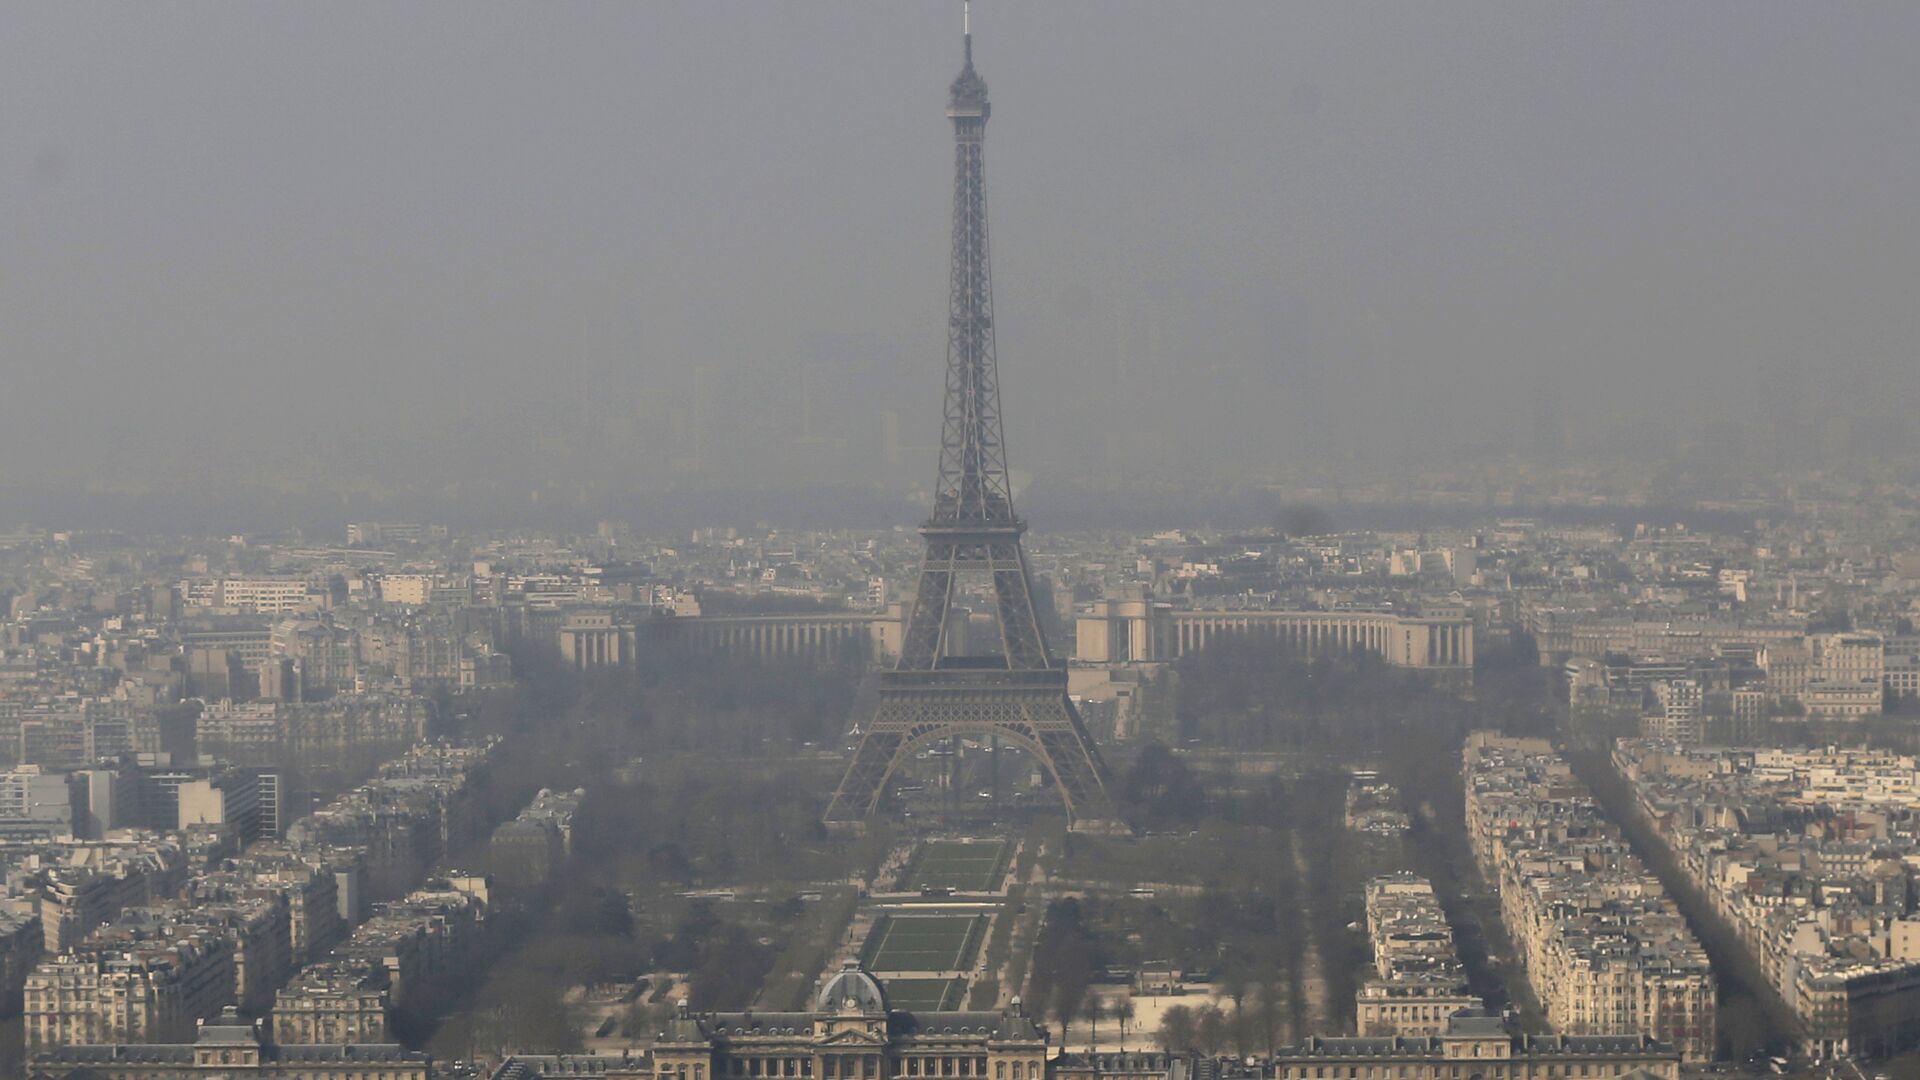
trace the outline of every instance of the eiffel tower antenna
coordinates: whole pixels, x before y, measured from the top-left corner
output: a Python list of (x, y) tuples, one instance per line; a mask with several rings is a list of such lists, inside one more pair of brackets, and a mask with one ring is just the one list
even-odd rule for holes
[[(874, 812), (893, 772), (922, 744), (959, 735), (993, 736), (1021, 745), (1034, 754), (1057, 786), (1075, 828), (1115, 827), (1102, 760), (1066, 692), (1067, 669), (1052, 656), (1040, 621), (1021, 540), (1027, 525), (1015, 513), (1003, 434), (991, 287), (983, 148), (986, 124), (991, 112), (986, 83), (972, 66), (970, 5), (963, 3), (963, 68), (951, 85), (947, 114), (953, 124), (956, 146), (946, 374), (939, 467), (931, 514), (920, 530), (927, 546), (897, 665), (880, 676), (878, 703), (825, 817), (829, 823), (861, 822)], [(991, 585), (1000, 632), (998, 655), (952, 655), (947, 635), (956, 587), (964, 577), (984, 578)]]

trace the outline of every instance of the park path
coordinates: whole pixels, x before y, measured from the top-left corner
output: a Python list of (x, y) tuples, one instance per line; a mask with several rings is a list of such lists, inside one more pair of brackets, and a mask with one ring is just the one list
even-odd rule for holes
[[(1328, 989), (1324, 971), (1324, 962), (1316, 936), (1308, 926), (1303, 925), (1304, 945), (1302, 956), (1303, 971), (1299, 983), (1305, 1003), (1305, 1029), (1291, 1033), (1296, 1042), (1308, 1035), (1330, 1031), (1331, 1014), (1327, 997)], [(1298, 880), (1307, 881), (1309, 872), (1305, 854), (1295, 832), (1290, 829), (1285, 833)]]
[(1017, 958), (1031, 954), (1039, 925), (1039, 912), (1044, 910), (1048, 893), (1047, 877), (1043, 868), (1048, 852), (1045, 842), (1040, 840), (1021, 884), (1028, 886), (1024, 893), (1027, 912), (1018, 914), (1011, 903), (1003, 907), (997, 917), (1014, 920), (1006, 956), (992, 976), (997, 980), (998, 993), (994, 1008), (1005, 1008), (1014, 996), (1024, 994), (1024, 987), (1014, 984), (1011, 977)]

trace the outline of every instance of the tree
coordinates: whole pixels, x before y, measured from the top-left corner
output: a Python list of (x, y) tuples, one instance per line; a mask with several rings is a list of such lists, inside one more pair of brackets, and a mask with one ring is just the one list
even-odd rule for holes
[(1174, 1005), (1163, 1011), (1157, 1038), (1161, 1048), (1171, 1053), (1184, 1053), (1196, 1048), (1197, 1023), (1193, 1010), (1183, 1005)]
[(1090, 1052), (1097, 1050), (1097, 1026), (1099, 1021), (1109, 1014), (1106, 1007), (1097, 996), (1093, 996), (1089, 993), (1085, 1010), (1089, 1023), (1089, 1042), (1088, 1047)]
[(1266, 1052), (1270, 1055), (1274, 1052), (1279, 1042), (1283, 1017), (1285, 989), (1275, 972), (1261, 982), (1256, 999), (1258, 1033), (1264, 1041)]
[(1120, 1043), (1120, 1048), (1123, 1053), (1126, 1048), (1126, 1039), (1128, 1030), (1136, 1014), (1136, 1009), (1130, 995), (1118, 1000), (1112, 1007), (1112, 1015), (1121, 1028)]
[(1144, 824), (1153, 825), (1193, 822), (1203, 816), (1206, 806), (1206, 792), (1186, 762), (1174, 756), (1167, 747), (1156, 742), (1144, 747), (1121, 784), (1122, 798), (1129, 804), (1130, 812)]
[(1274, 516), (1274, 529), (1284, 537), (1297, 537), (1324, 534), (1332, 531), (1333, 525), (1330, 515), (1320, 507), (1305, 503), (1290, 503), (1280, 508)]
[(1228, 1024), (1224, 1012), (1216, 1005), (1209, 1004), (1198, 1012), (1195, 1021), (1195, 1039), (1201, 1051), (1210, 1056), (1217, 1056), (1226, 1046), (1228, 1038)]
[(1041, 1013), (1051, 1012), (1061, 1023), (1063, 1047), (1072, 1020), (1085, 1014), (1095, 971), (1100, 965), (1097, 940), (1079, 900), (1071, 897), (1050, 903), (1031, 957), (1033, 976), (1030, 990)]
[(1258, 1043), (1258, 1019), (1242, 1008), (1237, 1007), (1227, 1022), (1227, 1033), (1236, 1055), (1243, 1058), (1252, 1055)]
[(1088, 981), (1073, 977), (1073, 972), (1061, 973), (1065, 976), (1054, 984), (1052, 1010), (1061, 1027), (1061, 1044), (1063, 1048), (1068, 1044), (1068, 1034), (1072, 1021), (1086, 1013), (1093, 1002)]
[(1248, 971), (1244, 952), (1235, 952), (1227, 958), (1221, 973), (1221, 989), (1233, 1003), (1237, 1013), (1242, 1009), (1251, 984), (1250, 972)]

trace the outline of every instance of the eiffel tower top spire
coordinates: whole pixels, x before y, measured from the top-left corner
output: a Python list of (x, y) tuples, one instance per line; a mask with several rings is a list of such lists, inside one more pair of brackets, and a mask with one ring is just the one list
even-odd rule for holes
[(955, 110), (976, 107), (980, 110), (980, 118), (984, 121), (987, 109), (986, 84), (973, 67), (972, 42), (970, 26), (970, 2), (963, 0), (963, 69), (951, 86), (951, 103), (949, 115), (954, 116)]
[(954, 126), (956, 149), (946, 393), (939, 478), (929, 525), (1019, 527), (1012, 505), (1001, 418), (994, 336), (983, 153), (985, 124), (991, 112), (985, 81), (973, 67), (969, 12), (963, 37), (965, 56), (962, 70), (951, 85), (947, 114)]

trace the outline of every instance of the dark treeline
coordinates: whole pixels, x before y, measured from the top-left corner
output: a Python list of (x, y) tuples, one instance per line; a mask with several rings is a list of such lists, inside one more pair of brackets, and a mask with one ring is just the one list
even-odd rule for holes
[(633, 755), (670, 750), (694, 751), (713, 756), (755, 756), (794, 749), (807, 742), (833, 746), (847, 727), (864, 671), (854, 656), (829, 666), (802, 660), (768, 662), (691, 648), (671, 639), (643, 641), (636, 665), (579, 672), (567, 668), (555, 647), (526, 644), (512, 651), (517, 680), (512, 690), (487, 697), (473, 723), (479, 732), (534, 735), (540, 754), (560, 767), (594, 770), (615, 766)]
[(1507, 730), (1551, 731), (1557, 714), (1553, 670), (1540, 666), (1528, 640), (1486, 650), (1474, 672), (1471, 686), (1448, 684), (1444, 674), (1392, 666), (1371, 653), (1357, 652), (1310, 657), (1264, 638), (1230, 636), (1182, 657), (1141, 693), (1142, 724), (1174, 741), (1235, 750), (1316, 750), (1361, 757), (1389, 749), (1393, 741), (1409, 730), (1450, 732), (1461, 737), (1475, 726), (1497, 726)]
[(1526, 639), (1484, 654), (1470, 684), (1446, 682), (1444, 676), (1391, 666), (1367, 653), (1350, 653), (1310, 659), (1265, 640), (1231, 637), (1180, 659), (1141, 691), (1137, 707), (1149, 740), (1121, 770), (1117, 792), (1129, 821), (1146, 830), (1182, 828), (1218, 818), (1243, 819), (1251, 812), (1243, 799), (1234, 807), (1230, 792), (1190, 764), (1185, 751), (1296, 752), (1306, 759), (1367, 764), (1423, 784), (1438, 763), (1457, 767), (1461, 743), (1471, 729), (1490, 728), (1513, 734), (1551, 735), (1564, 711), (1553, 670), (1541, 666)]

